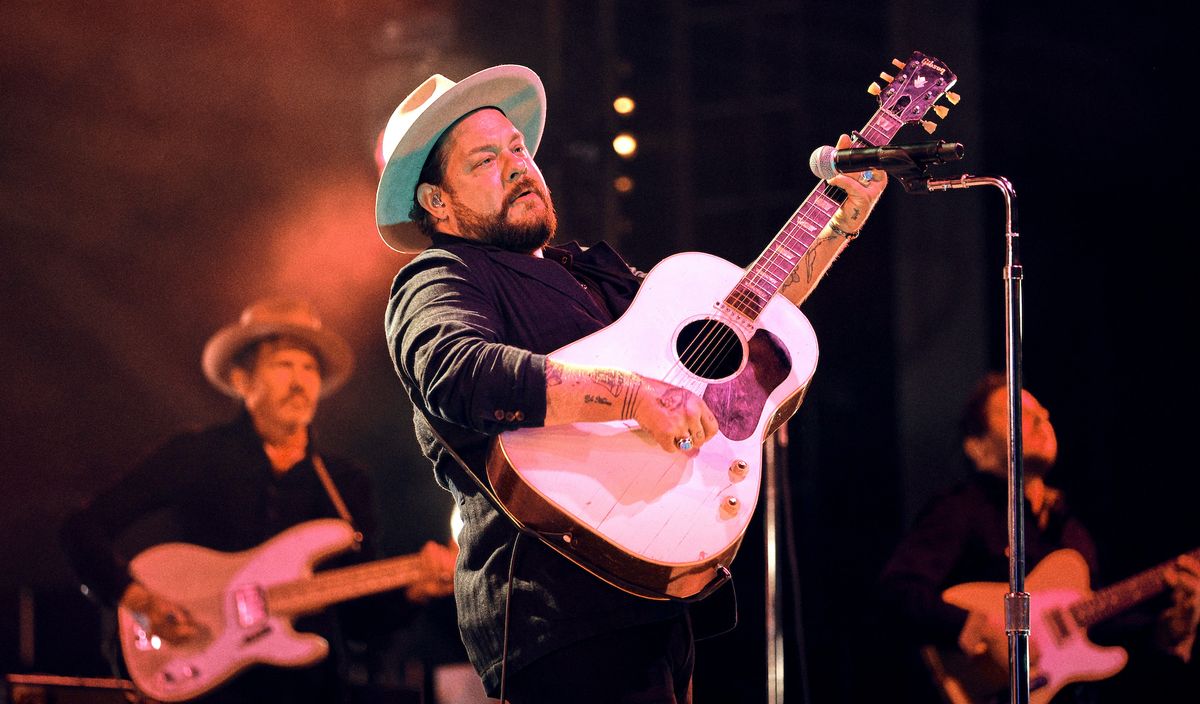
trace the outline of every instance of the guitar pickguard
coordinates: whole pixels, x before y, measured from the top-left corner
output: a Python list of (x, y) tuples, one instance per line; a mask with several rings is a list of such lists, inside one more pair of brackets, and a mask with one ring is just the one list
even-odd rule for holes
[(749, 438), (757, 427), (768, 397), (787, 377), (792, 365), (790, 356), (779, 338), (765, 329), (758, 329), (748, 343), (749, 355), (747, 363), (736, 377), (720, 384), (709, 385), (703, 395), (704, 400), (716, 416), (722, 433), (731, 440), (738, 441)]

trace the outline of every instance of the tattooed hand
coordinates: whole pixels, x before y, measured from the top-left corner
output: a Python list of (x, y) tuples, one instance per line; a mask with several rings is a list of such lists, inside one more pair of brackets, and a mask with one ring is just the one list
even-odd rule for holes
[(679, 451), (677, 440), (690, 437), (693, 452), (714, 436), (719, 430), (716, 418), (703, 399), (688, 390), (659, 381), (642, 377), (641, 399), (635, 406), (633, 418), (645, 429), (663, 449), (669, 452)]
[[(871, 180), (864, 182), (862, 173), (839, 174), (827, 182), (845, 190), (847, 194), (846, 200), (834, 217), (832, 223), (843, 231), (852, 234), (858, 234), (881, 196), (887, 182), (887, 173), (881, 170), (871, 170)], [(850, 148), (852, 144), (849, 136), (844, 134), (839, 137), (836, 148), (841, 149)]]

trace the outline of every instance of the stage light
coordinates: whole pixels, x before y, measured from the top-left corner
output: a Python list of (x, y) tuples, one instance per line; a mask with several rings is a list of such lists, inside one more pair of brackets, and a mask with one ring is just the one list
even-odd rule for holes
[(635, 101), (631, 98), (627, 96), (618, 96), (613, 102), (613, 109), (619, 114), (624, 115), (628, 115), (632, 113), (636, 107)]
[(622, 132), (614, 137), (612, 144), (614, 151), (622, 157), (627, 159), (631, 158), (635, 155), (638, 148), (637, 140), (632, 134)]

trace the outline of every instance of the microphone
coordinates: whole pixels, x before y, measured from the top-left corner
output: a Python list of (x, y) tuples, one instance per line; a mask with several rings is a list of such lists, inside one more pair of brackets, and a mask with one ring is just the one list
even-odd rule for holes
[(815, 175), (824, 180), (832, 179), (836, 174), (858, 172), (873, 169), (899, 173), (915, 171), (931, 165), (940, 164), (961, 159), (964, 151), (961, 144), (938, 141), (911, 145), (889, 145), (874, 147), (838, 149), (828, 146), (819, 147), (810, 155), (810, 168)]

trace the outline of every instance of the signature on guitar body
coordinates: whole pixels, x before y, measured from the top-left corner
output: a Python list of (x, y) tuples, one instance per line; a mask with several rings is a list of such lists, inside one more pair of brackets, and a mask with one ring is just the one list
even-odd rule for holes
[[(646, 598), (689, 598), (707, 593), (725, 578), (758, 501), (763, 442), (798, 409), (815, 370), (818, 344), (809, 321), (778, 292), (843, 202), (846, 193), (821, 181), (752, 265), (744, 269), (715, 256), (692, 252), (668, 257), (650, 271), (628, 310), (613, 324), (550, 354), (559, 362), (619, 367), (687, 389), (702, 397), (717, 417), (720, 432), (693, 453), (666, 453), (632, 422), (584, 423), (504, 432), (494, 444), (486, 473), (503, 507), (516, 524), (538, 533), (548, 545), (609, 583)], [(860, 146), (885, 145), (906, 124), (920, 121), (957, 79), (939, 60), (915, 51), (887, 86), (876, 91), (881, 106), (855, 138)]]

